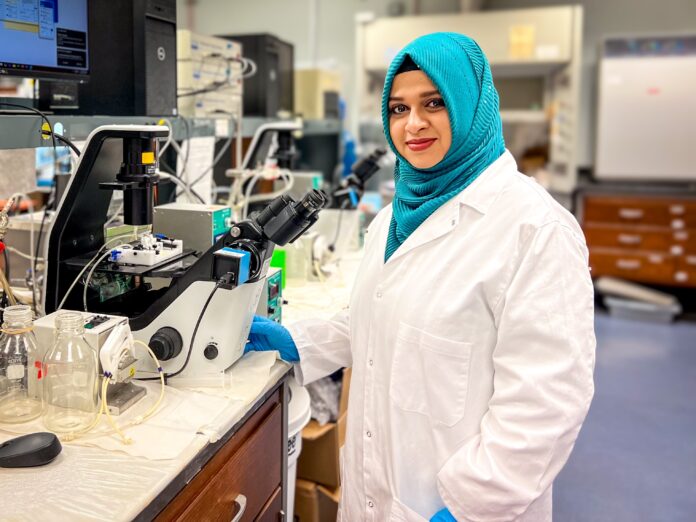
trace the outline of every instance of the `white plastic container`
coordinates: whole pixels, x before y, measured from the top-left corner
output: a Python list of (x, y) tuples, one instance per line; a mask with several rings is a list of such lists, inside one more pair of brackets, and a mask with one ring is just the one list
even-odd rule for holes
[(611, 316), (624, 319), (662, 323), (670, 323), (674, 321), (676, 316), (683, 312), (680, 304), (676, 303), (669, 305), (661, 305), (633, 300), (606, 296), (604, 299), (605, 304), (609, 309)]
[(288, 417), (288, 493), (287, 520), (291, 521), (294, 520), (294, 505), (296, 482), (297, 461), (301, 452), (302, 446), (302, 438), (301, 431), (308, 423), (311, 417), (310, 396), (306, 389), (298, 384), (294, 377), (290, 377), (289, 382), (290, 397)]

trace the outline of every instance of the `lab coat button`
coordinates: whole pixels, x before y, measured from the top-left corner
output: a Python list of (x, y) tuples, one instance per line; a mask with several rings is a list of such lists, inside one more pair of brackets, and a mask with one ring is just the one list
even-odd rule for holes
[(366, 434), (368, 438), (371, 438), (372, 435), (370, 431), (367, 431)]
[(382, 296), (382, 292), (377, 291), (379, 292), (376, 293), (376, 297), (379, 298), (383, 297)]
[(369, 361), (369, 365), (372, 366), (373, 366), (373, 361), (371, 358)]
[(374, 503), (371, 501), (369, 501), (368, 504), (369, 507), (372, 508), (374, 507)]

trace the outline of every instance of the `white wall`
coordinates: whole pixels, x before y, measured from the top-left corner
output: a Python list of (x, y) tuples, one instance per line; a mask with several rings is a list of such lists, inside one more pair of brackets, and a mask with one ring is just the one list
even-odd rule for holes
[(580, 132), (578, 161), (580, 166), (589, 166), (593, 165), (596, 115), (596, 101), (597, 61), (600, 43), (605, 36), (627, 34), (649, 34), (688, 31), (696, 34), (696, 0), (581, 0), (577, 1), (553, 0), (486, 0), (485, 5), (486, 9), (503, 9), (537, 7), (556, 5), (578, 4), (584, 7), (582, 80), (580, 98)]

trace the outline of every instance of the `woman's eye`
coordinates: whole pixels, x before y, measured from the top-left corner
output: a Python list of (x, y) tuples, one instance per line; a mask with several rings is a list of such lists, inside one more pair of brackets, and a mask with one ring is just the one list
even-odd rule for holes
[(445, 107), (444, 99), (440, 98), (430, 99), (425, 105), (429, 108), (438, 108)]
[(405, 105), (401, 104), (397, 105), (395, 105), (390, 108), (390, 113), (396, 115), (402, 114), (408, 110), (408, 109)]

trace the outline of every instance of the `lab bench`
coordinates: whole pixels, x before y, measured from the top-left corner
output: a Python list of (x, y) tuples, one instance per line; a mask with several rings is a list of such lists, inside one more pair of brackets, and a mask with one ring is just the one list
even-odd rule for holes
[[(220, 438), (212, 442), (209, 434), (199, 433), (185, 451), (175, 459), (152, 461), (117, 451), (109, 451), (101, 448), (64, 444), (62, 454), (48, 466), (32, 469), (8, 469), (0, 471), (0, 488), (3, 492), (2, 520), (6, 517), (16, 520), (37, 519), (66, 520), (187, 520), (282, 521), (287, 500), (287, 422), (289, 395), (287, 382), (291, 371), (287, 364), (279, 361), (272, 366), (264, 390), (246, 406), (232, 400), (223, 413), (209, 420), (220, 428)], [(0, 441), (12, 437), (0, 432)], [(13, 499), (4, 497), (12, 492)]]

